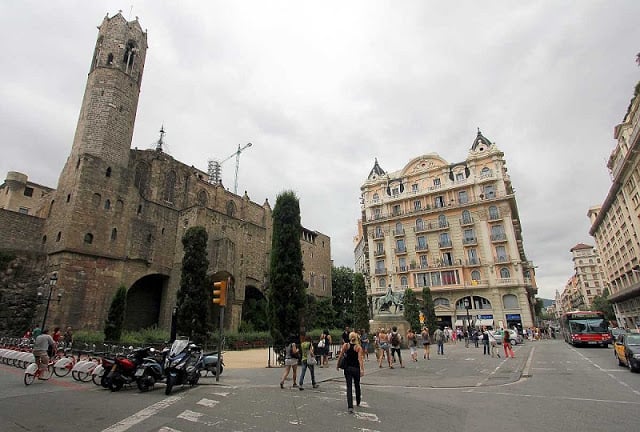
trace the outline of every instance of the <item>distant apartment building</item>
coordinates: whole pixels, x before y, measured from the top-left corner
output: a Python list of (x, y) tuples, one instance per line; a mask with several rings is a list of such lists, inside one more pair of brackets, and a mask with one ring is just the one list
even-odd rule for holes
[(361, 188), (362, 227), (360, 244), (356, 247), (356, 261), (362, 260), (370, 296), (382, 296), (390, 288), (395, 292), (413, 289), (420, 300), (423, 287), (430, 287), (438, 321), (441, 326), (462, 326), (467, 314), (467, 304), (474, 325), (527, 327), (533, 325), (536, 288), (534, 265), (526, 258), (515, 194), (507, 170), (503, 152), (478, 131), (465, 161), (450, 164), (437, 154), (431, 153), (413, 158), (400, 170), (393, 172), (384, 171), (377, 160)]
[(34, 216), (39, 216), (37, 213), (42, 206), (43, 201), (47, 194), (55, 189), (28, 181), (28, 176), (22, 173), (12, 171), (7, 173), (4, 183), (0, 184), (0, 209), (3, 209)]
[(594, 297), (601, 295), (606, 287), (606, 281), (600, 258), (595, 248), (589, 245), (579, 243), (570, 249), (574, 266), (574, 275), (569, 279), (561, 297), (561, 301), (562, 311), (579, 310), (590, 310)]
[(612, 184), (602, 205), (590, 208), (587, 214), (591, 222), (590, 234), (594, 237), (603, 265), (610, 292), (609, 299), (612, 303), (619, 325), (629, 328), (640, 328), (640, 187), (640, 141), (639, 137), (640, 125), (640, 98), (634, 97), (622, 123), (614, 127), (614, 138), (618, 142), (611, 154), (607, 164), (612, 180)]

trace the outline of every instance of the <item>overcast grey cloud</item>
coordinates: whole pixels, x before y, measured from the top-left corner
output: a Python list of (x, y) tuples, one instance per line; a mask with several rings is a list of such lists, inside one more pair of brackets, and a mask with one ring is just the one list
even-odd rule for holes
[[(377, 157), (383, 169), (394, 172), (418, 155), (435, 152), (451, 163), (465, 160), (478, 128), (504, 151), (517, 196), (527, 256), (536, 264), (540, 297), (552, 298), (573, 273), (569, 249), (579, 242), (593, 244), (586, 215), (589, 206), (602, 203), (611, 184), (605, 162), (614, 146), (613, 127), (622, 120), (640, 73), (633, 59), (640, 48), (640, 2), (636, 1), (407, 1), (322, 1), (132, 1), (6, 1), (0, 3), (0, 38), (4, 44), (0, 80), (0, 129), (2, 133), (1, 176), (12, 170), (27, 173), (32, 181), (54, 187), (71, 146), (99, 24), (107, 12), (111, 17), (121, 8), (126, 19), (138, 18), (148, 35), (149, 44), (133, 143), (134, 148), (151, 148), (163, 123), (167, 132), (167, 152), (179, 160), (206, 170), (208, 158), (223, 159), (248, 142), (255, 144), (240, 156), (238, 192), (246, 190), (253, 201), (274, 203), (278, 192), (292, 188), (300, 198), (303, 225), (331, 236), (334, 264), (353, 267), (353, 239), (359, 214), (359, 189)], [(223, 184), (233, 190), (235, 158), (223, 164)]]

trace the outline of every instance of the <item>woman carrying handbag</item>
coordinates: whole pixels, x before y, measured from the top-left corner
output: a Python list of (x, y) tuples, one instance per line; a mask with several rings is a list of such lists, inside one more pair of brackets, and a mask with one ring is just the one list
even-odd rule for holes
[(336, 370), (343, 366), (347, 389), (347, 396), (348, 412), (352, 414), (354, 412), (353, 405), (353, 387), (355, 386), (356, 405), (360, 407), (361, 399), (360, 377), (364, 376), (363, 348), (357, 343), (358, 337), (356, 332), (349, 333), (349, 342), (343, 344), (338, 359)]

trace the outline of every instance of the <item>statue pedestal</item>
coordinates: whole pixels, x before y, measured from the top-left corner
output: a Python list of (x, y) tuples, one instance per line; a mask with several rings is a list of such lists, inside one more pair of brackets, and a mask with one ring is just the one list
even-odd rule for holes
[[(370, 322), (370, 333), (372, 334), (377, 333), (380, 328), (384, 328), (386, 331), (390, 331), (393, 326), (396, 326), (399, 334), (405, 339), (406, 338), (406, 334), (409, 328), (409, 324), (402, 315), (382, 314), (377, 314)], [(419, 329), (413, 329), (416, 333), (420, 333)], [(403, 345), (406, 345), (406, 340), (403, 340)]]

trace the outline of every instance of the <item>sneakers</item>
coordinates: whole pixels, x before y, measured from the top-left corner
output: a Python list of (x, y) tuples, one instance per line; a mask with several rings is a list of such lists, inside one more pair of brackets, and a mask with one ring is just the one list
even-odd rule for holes
[(303, 391), (304, 389), (301, 385), (299, 388), (300, 391)]
[(297, 383), (294, 382), (293, 385), (294, 388), (298, 387)]
[(317, 384), (313, 384), (313, 386), (312, 386), (314, 389), (319, 387), (319, 385)]
[(354, 414), (354, 409), (352, 408), (348, 408), (348, 413), (350, 414)]

